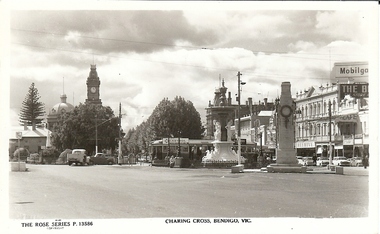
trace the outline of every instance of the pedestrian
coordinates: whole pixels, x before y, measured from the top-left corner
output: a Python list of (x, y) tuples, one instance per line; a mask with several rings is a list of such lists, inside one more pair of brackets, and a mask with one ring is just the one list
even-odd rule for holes
[(314, 153), (312, 158), (313, 160), (313, 165), (315, 166), (316, 165), (317, 157), (315, 153)]
[(175, 164), (175, 159), (173, 155), (172, 155), (169, 162), (170, 164), (170, 168), (173, 168)]
[(369, 160), (367, 155), (365, 155), (363, 159), (363, 164), (365, 170), (369, 165)]

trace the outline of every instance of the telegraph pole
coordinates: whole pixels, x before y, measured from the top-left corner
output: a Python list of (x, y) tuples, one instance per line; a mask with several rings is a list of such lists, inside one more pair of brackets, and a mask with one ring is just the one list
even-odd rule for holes
[(329, 116), (329, 164), (331, 168), (332, 165), (332, 136), (331, 129), (332, 131), (331, 124), (331, 120), (332, 116), (331, 109), (331, 101), (328, 102), (329, 110), (328, 108), (329, 114), (328, 112)]
[(119, 143), (118, 158), (119, 165), (121, 165), (122, 159), (122, 151), (121, 147), (122, 143), (121, 130), (122, 130), (121, 125), (121, 117), (122, 119), (121, 110), (121, 103), (119, 103)]
[(240, 120), (240, 98), (241, 100), (240, 93), (240, 89), (241, 81), (240, 76), (242, 75), (239, 70), (237, 75), (238, 77), (238, 99), (237, 97), (238, 104), (238, 108), (237, 112), (238, 118), (237, 131), (238, 149), (238, 165), (242, 164), (241, 163), (240, 159), (241, 157), (241, 137)]
[(97, 139), (98, 131), (97, 116), (96, 114), (95, 117), (95, 132), (96, 130), (95, 139), (96, 137), (95, 141), (96, 145), (95, 143), (95, 156), (98, 152), (98, 137)]

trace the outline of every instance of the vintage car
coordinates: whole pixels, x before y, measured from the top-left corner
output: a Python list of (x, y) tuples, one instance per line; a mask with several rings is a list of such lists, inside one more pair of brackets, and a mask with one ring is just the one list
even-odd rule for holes
[(298, 164), (304, 165), (302, 164), (304, 164), (303, 161), (303, 156), (296, 156), (297, 160), (298, 160)]
[(30, 163), (35, 164), (40, 162), (40, 155), (38, 153), (35, 153), (31, 154), (27, 157), (26, 162), (26, 163)]
[(350, 163), (350, 165), (354, 167), (358, 167), (363, 166), (362, 159), (361, 157), (354, 157), (349, 159)]
[(314, 164), (313, 158), (311, 157), (303, 157), (303, 165), (306, 166), (313, 166)]
[(115, 162), (115, 158), (112, 156), (101, 153), (98, 153), (93, 156), (90, 157), (90, 164), (97, 165), (113, 165)]
[(329, 165), (329, 159), (326, 157), (318, 157), (316, 162), (316, 166), (325, 166)]
[(338, 166), (350, 166), (350, 161), (348, 161), (346, 157), (340, 156), (336, 157), (334, 157), (332, 161), (333, 165)]

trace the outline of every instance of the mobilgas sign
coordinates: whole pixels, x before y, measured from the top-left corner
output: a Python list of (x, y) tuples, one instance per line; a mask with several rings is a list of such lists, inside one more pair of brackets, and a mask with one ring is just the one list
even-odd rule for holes
[(344, 99), (345, 96), (348, 95), (355, 98), (369, 98), (368, 83), (355, 83), (353, 84), (339, 84), (339, 96), (340, 100)]
[(368, 77), (368, 64), (351, 64), (353, 65), (345, 64), (335, 64), (335, 77), (337, 78), (341, 77), (342, 78), (361, 77)]

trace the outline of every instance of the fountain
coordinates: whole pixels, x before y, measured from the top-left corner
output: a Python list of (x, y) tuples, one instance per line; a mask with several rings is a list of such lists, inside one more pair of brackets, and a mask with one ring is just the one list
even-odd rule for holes
[[(204, 167), (212, 167), (216, 166), (223, 167), (227, 167), (238, 164), (238, 154), (232, 150), (233, 141), (231, 139), (232, 134), (231, 129), (232, 123), (233, 125), (234, 113), (236, 107), (231, 105), (231, 98), (226, 98), (226, 93), (227, 89), (224, 85), (224, 79), (220, 88), (216, 89), (215, 93), (214, 104), (209, 106), (208, 110), (211, 115), (213, 120), (214, 132), (214, 139), (213, 143), (214, 149), (207, 152), (206, 156), (203, 157), (202, 160)], [(242, 164), (246, 160), (243, 156), (240, 160)]]

